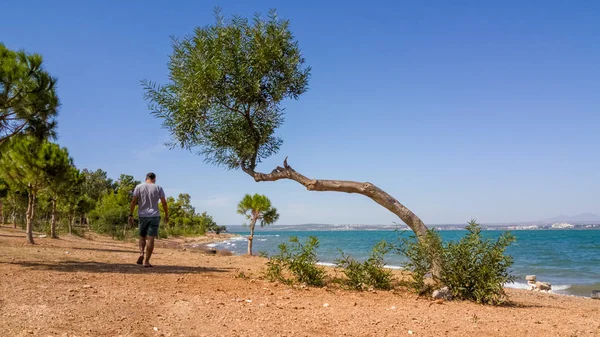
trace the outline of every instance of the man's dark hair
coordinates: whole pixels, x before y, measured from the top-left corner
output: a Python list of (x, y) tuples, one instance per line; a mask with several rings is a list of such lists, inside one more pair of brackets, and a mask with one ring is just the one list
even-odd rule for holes
[(146, 180), (151, 179), (149, 180), (153, 180), (156, 179), (156, 175), (153, 173), (151, 172), (146, 175)]

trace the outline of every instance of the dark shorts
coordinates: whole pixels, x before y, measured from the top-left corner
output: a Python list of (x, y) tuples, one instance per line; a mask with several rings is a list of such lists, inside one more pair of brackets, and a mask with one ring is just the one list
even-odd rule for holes
[(142, 237), (151, 236), (155, 237), (158, 236), (159, 225), (160, 221), (160, 217), (140, 217), (139, 220), (139, 235)]

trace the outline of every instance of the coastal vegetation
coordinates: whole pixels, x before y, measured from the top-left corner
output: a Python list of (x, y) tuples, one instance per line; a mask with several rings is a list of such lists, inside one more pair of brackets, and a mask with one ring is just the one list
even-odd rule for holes
[(342, 272), (346, 277), (340, 280), (341, 283), (351, 289), (358, 290), (376, 289), (387, 290), (393, 288), (393, 276), (391, 270), (385, 268), (384, 256), (393, 250), (393, 245), (392, 245), (383, 240), (374, 246), (370, 254), (369, 258), (362, 262), (358, 261), (350, 255), (340, 251), (341, 257), (336, 260), (336, 265)]
[[(134, 187), (139, 183), (132, 175), (121, 174), (117, 182), (107, 177), (107, 173), (100, 169), (93, 171), (77, 169), (67, 149), (53, 142), (56, 137), (56, 118), (60, 104), (55, 90), (57, 81), (43, 66), (43, 57), (39, 54), (31, 54), (24, 51), (12, 51), (0, 43), (0, 223), (12, 222), (14, 227), (20, 226), (25, 229), (28, 243), (35, 244), (33, 231), (40, 231), (56, 239), (61, 232), (76, 233), (83, 228), (88, 229), (120, 239), (135, 236), (135, 228), (127, 225), (128, 210)], [(198, 214), (190, 204), (190, 195), (181, 193), (177, 199), (168, 197), (171, 223), (161, 228), (160, 237), (172, 235), (199, 235), (209, 231), (222, 232), (226, 227), (217, 225), (208, 213)]]
[[(413, 230), (414, 236), (397, 244), (381, 242), (374, 247), (369, 258), (361, 262), (342, 252), (336, 264), (344, 276), (339, 282), (351, 289), (392, 289), (395, 285), (392, 273), (385, 268), (385, 255), (395, 250), (408, 256), (407, 269), (412, 272), (412, 287), (421, 294), (428, 294), (437, 287), (446, 286), (453, 297), (488, 304), (500, 304), (506, 300), (503, 285), (514, 280), (509, 268), (513, 261), (504, 251), (515, 239), (509, 233), (504, 234), (495, 242), (482, 238), (480, 226), (474, 220), (466, 227), (467, 235), (457, 242), (444, 243), (436, 232), (429, 230), (415, 214), (380, 188), (368, 182), (312, 179), (297, 172), (285, 161), (268, 174), (257, 171), (258, 163), (278, 153), (283, 140), (274, 134), (284, 121), (284, 99), (298, 99), (307, 89), (311, 68), (306, 66), (298, 44), (289, 28), (289, 21), (279, 19), (273, 10), (266, 20), (257, 15), (253, 21), (236, 16), (227, 21), (217, 9), (215, 24), (196, 29), (193, 36), (174, 42), (169, 67), (171, 82), (163, 86), (144, 80), (145, 95), (153, 114), (160, 119), (173, 138), (172, 145), (199, 152), (207, 162), (230, 169), (240, 169), (258, 182), (288, 179), (298, 182), (311, 191), (330, 191), (363, 194), (394, 213)], [(134, 238), (136, 230), (127, 220), (133, 190), (139, 182), (132, 175), (122, 174), (115, 182), (102, 170), (78, 170), (67, 149), (54, 142), (59, 101), (55, 91), (56, 81), (43, 67), (41, 55), (12, 51), (0, 45), (0, 220), (24, 228), (29, 243), (34, 244), (33, 230), (42, 231), (54, 239), (64, 232), (75, 233), (84, 228), (119, 239)], [(287, 244), (280, 244), (278, 253), (268, 258), (266, 275), (269, 280), (320, 287), (328, 284), (327, 272), (320, 266), (316, 251), (319, 245), (318, 237), (310, 237), (305, 243), (292, 236)], [(167, 199), (170, 210), (170, 222), (161, 226), (159, 236), (201, 235), (209, 231), (222, 232), (226, 227), (218, 225), (207, 212), (197, 213), (188, 194), (183, 193)], [(256, 222), (263, 226), (276, 222), (280, 215), (265, 195), (247, 195), (238, 203), (238, 212), (246, 217), (250, 230), (247, 253), (252, 256), (252, 244)]]
[[(329, 191), (360, 194), (368, 197), (396, 215), (413, 230), (419, 240), (426, 240), (428, 229), (420, 218), (396, 199), (372, 183), (340, 180), (328, 180), (309, 178), (298, 172), (289, 165), (286, 157), (282, 164), (267, 174), (257, 171), (258, 165), (265, 159), (277, 154), (283, 142), (275, 133), (285, 120), (282, 102), (286, 99), (297, 99), (307, 91), (311, 68), (306, 65), (298, 43), (290, 29), (290, 21), (278, 19), (276, 11), (272, 10), (265, 19), (258, 14), (251, 20), (238, 16), (227, 20), (217, 7), (215, 13), (216, 23), (196, 28), (191, 36), (180, 39), (173, 39), (168, 69), (170, 74), (168, 83), (161, 85), (148, 80), (142, 82), (151, 113), (162, 121), (163, 127), (169, 131), (172, 137), (171, 145), (195, 152), (204, 157), (206, 162), (232, 170), (240, 169), (258, 182), (286, 179), (296, 181), (311, 191)], [(439, 277), (440, 258), (434, 256), (433, 273)]]
[[(336, 269), (344, 276), (329, 278), (323, 268), (318, 265), (319, 259), (316, 251), (319, 245), (318, 237), (311, 236), (303, 243), (296, 237), (291, 237), (288, 244), (280, 244), (277, 253), (269, 257), (265, 273), (266, 278), (271, 281), (278, 281), (290, 284), (296, 283), (320, 287), (332, 282), (352, 290), (389, 290), (403, 285), (423, 296), (431, 296), (435, 290), (447, 289), (448, 294), (440, 298), (466, 300), (483, 304), (498, 305), (508, 302), (504, 285), (515, 281), (515, 277), (510, 270), (514, 259), (504, 251), (516, 238), (508, 232), (503, 233), (494, 241), (482, 236), (480, 225), (473, 219), (465, 228), (467, 233), (457, 241), (442, 242), (439, 232), (431, 230), (425, 242), (417, 240), (414, 235), (409, 238), (398, 236), (398, 242), (380, 241), (373, 247), (369, 257), (362, 262), (341, 251), (341, 257), (336, 260)], [(390, 253), (397, 253), (406, 256), (405, 270), (410, 272), (408, 281), (394, 279), (394, 275), (390, 269), (386, 267), (385, 256)], [(442, 257), (442, 268), (441, 279), (429, 277), (434, 254)]]
[[(506, 300), (506, 294), (504, 290), (504, 285), (515, 281), (515, 276), (509, 271), (513, 263), (513, 258), (505, 253), (506, 248), (515, 241), (515, 237), (508, 232), (502, 233), (495, 241), (483, 237), (480, 225), (473, 219), (465, 228), (467, 232), (459, 241), (442, 242), (439, 232), (431, 230), (425, 242), (412, 239), (403, 239), (398, 250), (409, 258), (405, 268), (412, 272), (413, 281), (412, 286), (420, 293), (431, 293), (434, 287), (447, 286), (453, 298), (476, 301), (477, 303), (490, 304), (503, 304)], [(440, 278), (434, 283), (427, 283), (425, 277), (431, 267), (434, 254), (441, 257), (442, 265)]]
[(320, 244), (317, 237), (311, 236), (303, 243), (299, 241), (297, 237), (289, 237), (289, 244), (283, 243), (279, 245), (279, 252), (269, 258), (267, 263), (266, 278), (272, 281), (280, 281), (289, 284), (298, 283), (318, 287), (325, 285), (326, 272), (324, 268), (317, 265), (318, 261), (316, 250)]

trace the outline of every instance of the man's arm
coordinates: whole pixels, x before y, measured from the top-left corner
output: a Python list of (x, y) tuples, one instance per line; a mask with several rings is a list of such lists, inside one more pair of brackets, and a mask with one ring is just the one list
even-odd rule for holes
[(130, 216), (133, 216), (133, 213), (137, 204), (137, 196), (134, 196), (131, 202), (130, 207), (130, 213), (129, 211)]
[(168, 205), (166, 200), (165, 197), (160, 197), (160, 198), (163, 208), (165, 216), (165, 220), (164, 218), (165, 224), (168, 224), (169, 219), (168, 210)]
[(137, 204), (137, 196), (134, 196), (130, 205), (130, 210), (128, 218), (128, 222), (131, 226), (133, 223), (133, 214), (135, 207)]

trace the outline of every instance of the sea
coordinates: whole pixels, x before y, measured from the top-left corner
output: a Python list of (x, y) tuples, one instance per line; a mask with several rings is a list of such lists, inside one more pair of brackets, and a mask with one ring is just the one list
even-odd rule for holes
[[(511, 288), (525, 289), (529, 288), (525, 279), (525, 275), (536, 275), (538, 281), (551, 282), (553, 293), (589, 297), (593, 290), (600, 290), (600, 230), (521, 230), (511, 231), (517, 241), (507, 248), (506, 253), (512, 256), (514, 261), (511, 271), (517, 278), (516, 282), (504, 285)], [(398, 235), (407, 237), (413, 233), (388, 230), (304, 230), (300, 231), (288, 230), (261, 231), (261, 227), (256, 229), (254, 238), (253, 253), (257, 254), (261, 252), (271, 255), (277, 253), (279, 244), (288, 242), (293, 235), (303, 242), (310, 236), (315, 236), (320, 240), (317, 252), (320, 264), (333, 266), (336, 259), (340, 257), (340, 250), (360, 261), (367, 259), (372, 248), (378, 241), (398, 242)], [(247, 250), (247, 236), (250, 232), (238, 231), (231, 234), (239, 234), (225, 242), (210, 244), (216, 248), (225, 248), (236, 254), (245, 254)], [(407, 257), (399, 254), (387, 255), (386, 263), (389, 268), (402, 269)], [(466, 234), (466, 230), (441, 230), (440, 233), (444, 241), (458, 240)], [(481, 231), (485, 237), (496, 238), (504, 231), (496, 230)]]

